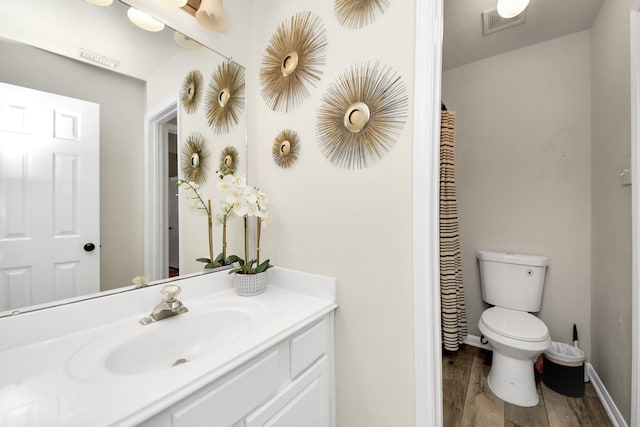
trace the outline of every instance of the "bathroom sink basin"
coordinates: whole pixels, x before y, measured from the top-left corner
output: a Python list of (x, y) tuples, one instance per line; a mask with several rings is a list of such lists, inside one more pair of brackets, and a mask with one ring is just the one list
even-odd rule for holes
[(93, 380), (110, 374), (123, 375), (136, 375), (153, 373), (165, 370), (206, 357), (214, 357), (227, 350), (250, 333), (255, 316), (259, 311), (254, 307), (241, 305), (229, 307), (217, 307), (207, 310), (195, 310), (146, 325), (141, 325), (135, 320), (128, 321), (97, 337), (80, 348), (67, 360), (67, 369), (72, 376), (81, 379)]
[(137, 374), (161, 370), (182, 364), (211, 353), (246, 334), (250, 327), (252, 318), (250, 314), (244, 311), (227, 309), (213, 311), (205, 314), (193, 316), (183, 315), (161, 321), (151, 325), (147, 325), (148, 331), (132, 338), (118, 346), (106, 357), (105, 364), (106, 369), (112, 372), (122, 374)]

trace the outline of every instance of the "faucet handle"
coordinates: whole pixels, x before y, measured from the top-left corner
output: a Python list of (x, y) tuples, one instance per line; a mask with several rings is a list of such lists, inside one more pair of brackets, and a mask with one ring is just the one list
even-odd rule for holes
[(171, 303), (176, 301), (177, 297), (181, 292), (181, 288), (179, 286), (175, 285), (164, 285), (160, 290), (160, 291), (164, 297), (164, 298), (167, 303)]

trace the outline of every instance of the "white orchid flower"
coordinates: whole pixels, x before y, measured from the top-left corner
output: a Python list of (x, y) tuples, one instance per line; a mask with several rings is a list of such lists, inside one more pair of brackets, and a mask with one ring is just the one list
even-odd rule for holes
[(242, 217), (249, 214), (249, 205), (247, 205), (244, 201), (240, 201), (234, 205), (232, 210), (235, 215)]
[(217, 185), (218, 189), (222, 191), (223, 192), (228, 192), (233, 190), (236, 186), (234, 180), (234, 176), (232, 175), (225, 175), (223, 178), (218, 181)]
[(232, 176), (233, 181), (235, 186), (240, 189), (244, 189), (247, 186), (246, 181), (246, 177), (243, 175), (240, 175), (236, 176)]
[(260, 225), (262, 229), (266, 229), (267, 228), (267, 224), (271, 222), (272, 218), (270, 213), (269, 212), (265, 212), (261, 218), (261, 220)]

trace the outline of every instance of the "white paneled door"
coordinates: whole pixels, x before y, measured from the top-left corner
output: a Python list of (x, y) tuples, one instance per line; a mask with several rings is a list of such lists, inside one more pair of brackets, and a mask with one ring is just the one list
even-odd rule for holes
[(13, 309), (99, 291), (100, 246), (99, 241), (99, 105), (84, 101), (16, 86), (0, 83), (0, 311)]

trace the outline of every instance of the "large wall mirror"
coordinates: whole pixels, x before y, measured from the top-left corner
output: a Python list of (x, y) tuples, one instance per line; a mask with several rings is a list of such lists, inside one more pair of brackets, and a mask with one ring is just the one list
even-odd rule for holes
[[(238, 120), (224, 135), (213, 131), (207, 122), (204, 102), (211, 77), (219, 65), (229, 60), (233, 52), (218, 53), (167, 27), (155, 33), (139, 29), (127, 17), (129, 5), (116, 0), (109, 7), (99, 7), (82, 0), (34, 0), (5, 2), (0, 7), (0, 137), (0, 317), (18, 310), (49, 305), (54, 301), (132, 288), (133, 277), (148, 274), (152, 281), (203, 272), (203, 265), (194, 259), (208, 256), (207, 219), (186, 207), (184, 196), (177, 186), (181, 148), (190, 134), (202, 134), (209, 154), (206, 177), (200, 188), (202, 194), (217, 203), (216, 185), (219, 154), (230, 145), (239, 152), (238, 172), (246, 172), (246, 113), (243, 107)], [(188, 113), (178, 99), (187, 74), (196, 69), (203, 75), (199, 108)], [(82, 207), (95, 222), (97, 231), (81, 237), (78, 230), (92, 220), (78, 219)], [(57, 255), (71, 245), (76, 254), (68, 260), (59, 262)], [(87, 112), (75, 114), (75, 101), (87, 102)], [(41, 160), (35, 160), (40, 146), (53, 145)], [(151, 132), (149, 117), (160, 117), (153, 123), (160, 132)], [(38, 232), (47, 236), (45, 243), (33, 241)], [(87, 148), (92, 135), (99, 141), (95, 147)], [(87, 277), (82, 263), (94, 266)], [(96, 162), (90, 162), (89, 150), (95, 150)], [(176, 9), (182, 19), (196, 19)], [(73, 144), (84, 146), (81, 153), (74, 152)], [(80, 188), (91, 183), (93, 190), (82, 192)], [(36, 124), (40, 113), (47, 126)], [(162, 153), (151, 160), (148, 153)], [(149, 217), (155, 218), (150, 229)], [(217, 237), (213, 245), (220, 247)]]

